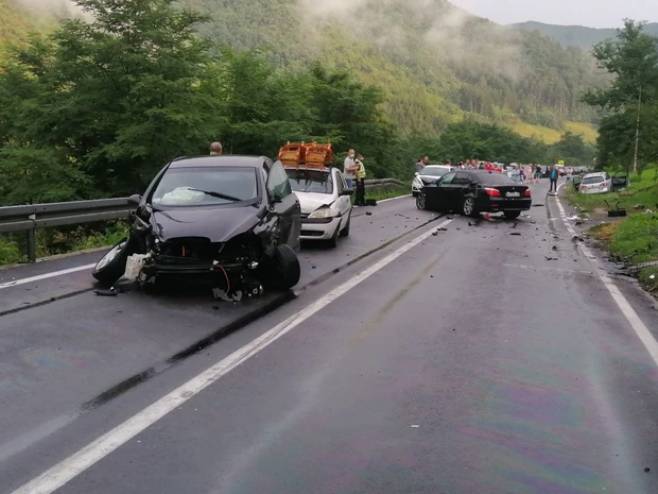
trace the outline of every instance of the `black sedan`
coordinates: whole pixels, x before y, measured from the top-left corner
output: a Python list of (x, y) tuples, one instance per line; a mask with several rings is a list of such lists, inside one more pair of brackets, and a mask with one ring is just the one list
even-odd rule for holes
[(529, 187), (516, 183), (505, 175), (486, 171), (474, 170), (461, 170), (444, 175), (436, 184), (429, 185), (424, 187), (416, 200), (418, 208), (447, 212), (451, 211), (460, 212), (467, 216), (475, 217), (484, 212), (501, 212), (509, 219), (514, 219), (519, 217), (522, 211), (529, 210), (532, 204), (531, 191)]
[(301, 223), (300, 205), (292, 190), (283, 166), (264, 157), (222, 156), (177, 159), (165, 166), (155, 178), (143, 196), (132, 196), (136, 208), (129, 238), (119, 243), (98, 262), (93, 274), (103, 285), (112, 285), (125, 273), (128, 256), (136, 254), (143, 256), (139, 278), (143, 284), (152, 284), (159, 278), (191, 276), (212, 278), (217, 287), (225, 287), (227, 292), (260, 290), (260, 283), (278, 288), (289, 289), (298, 282), (300, 275), (299, 263), (295, 252), (298, 248)]

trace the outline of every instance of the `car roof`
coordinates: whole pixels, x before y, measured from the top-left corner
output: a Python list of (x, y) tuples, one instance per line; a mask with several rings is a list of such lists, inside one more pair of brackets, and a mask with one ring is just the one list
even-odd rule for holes
[(309, 167), (299, 166), (284, 166), (286, 172), (291, 171), (302, 171), (327, 173), (331, 173), (334, 170), (338, 170), (336, 167), (326, 168)]
[(220, 156), (208, 156), (186, 157), (178, 158), (170, 163), (170, 168), (177, 169), (189, 167), (219, 167), (223, 166), (230, 167), (261, 168), (264, 162), (269, 161), (269, 158), (262, 156), (225, 155), (224, 155)]
[(603, 176), (607, 175), (607, 172), (597, 172), (593, 173), (589, 173), (584, 176), (586, 177), (592, 177)]

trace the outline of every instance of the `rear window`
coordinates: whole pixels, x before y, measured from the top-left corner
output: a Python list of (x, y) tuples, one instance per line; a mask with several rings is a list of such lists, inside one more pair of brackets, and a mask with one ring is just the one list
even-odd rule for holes
[(604, 182), (604, 177), (600, 176), (589, 176), (591, 177), (586, 177), (582, 180), (582, 184), (596, 184)]
[(426, 167), (426, 168), (422, 170), (421, 175), (425, 176), (440, 177), (441, 177), (447, 174), (450, 170), (446, 168), (430, 167)]
[(475, 173), (471, 175), (474, 176), (476, 182), (483, 185), (488, 186), (497, 186), (516, 185), (518, 184), (511, 179), (506, 175), (498, 173), (493, 173), (484, 172), (480, 173)]

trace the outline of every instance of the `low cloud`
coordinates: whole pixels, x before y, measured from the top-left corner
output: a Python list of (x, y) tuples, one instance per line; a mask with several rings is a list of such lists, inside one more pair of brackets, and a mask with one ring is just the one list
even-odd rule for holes
[(393, 54), (407, 52), (417, 49), (428, 50), (439, 63), (454, 63), (459, 69), (479, 73), (483, 70), (512, 79), (517, 79), (522, 71), (520, 42), (515, 33), (485, 20), (474, 17), (444, 0), (297, 0), (304, 15), (312, 24), (339, 24), (355, 36), (374, 43), (381, 49)]

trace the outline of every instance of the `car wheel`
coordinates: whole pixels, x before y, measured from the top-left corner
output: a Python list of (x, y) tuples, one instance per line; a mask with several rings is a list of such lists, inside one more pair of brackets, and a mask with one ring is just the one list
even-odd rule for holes
[(116, 245), (100, 259), (96, 265), (92, 274), (103, 286), (112, 286), (124, 274), (126, 267), (127, 259), (129, 255), (129, 239), (124, 239)]
[(298, 283), (301, 275), (301, 271), (299, 261), (297, 256), (293, 249), (289, 246), (284, 244), (277, 247), (273, 256), (269, 262), (264, 276), (263, 283), (267, 288), (286, 290), (290, 289)]
[(466, 197), (464, 201), (462, 209), (464, 216), (473, 217), (477, 217), (478, 213), (477, 209), (475, 205), (475, 199), (472, 197)]
[(505, 218), (509, 220), (517, 219), (520, 216), (521, 212), (519, 211), (505, 211), (504, 214)]
[(348, 237), (350, 233), (351, 221), (351, 212), (350, 214), (346, 225), (340, 233), (340, 237), (344, 238)]
[(416, 197), (416, 203), (417, 209), (422, 210), (426, 210), (426, 198), (425, 194), (421, 193), (419, 193)]

